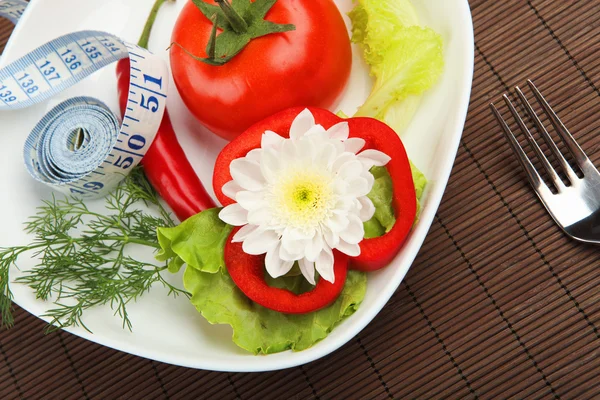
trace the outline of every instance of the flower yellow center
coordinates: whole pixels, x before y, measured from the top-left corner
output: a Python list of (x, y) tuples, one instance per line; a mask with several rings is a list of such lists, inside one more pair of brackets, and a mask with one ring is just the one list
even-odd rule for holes
[(286, 172), (275, 186), (273, 191), (275, 203), (274, 208), (279, 217), (289, 225), (302, 229), (315, 227), (328, 216), (333, 206), (334, 195), (332, 187), (332, 179), (328, 175), (316, 170), (297, 170), (290, 173)]

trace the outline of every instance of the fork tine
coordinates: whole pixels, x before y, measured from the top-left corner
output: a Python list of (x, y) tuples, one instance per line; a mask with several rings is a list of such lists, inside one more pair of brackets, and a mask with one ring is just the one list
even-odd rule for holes
[(583, 170), (590, 167), (595, 168), (587, 156), (575, 140), (569, 131), (564, 125), (558, 116), (553, 110), (542, 94), (531, 80), (526, 80), (529, 86), (549, 117), (556, 130), (564, 141), (579, 167)]
[(573, 170), (548, 132), (546, 128), (534, 110), (527, 98), (518, 86), (514, 88), (528, 114), (533, 121), (541, 135), (565, 172), (569, 180), (572, 184), (579, 179)]
[(506, 94), (504, 94), (503, 98), (511, 113), (521, 129), (525, 134), (531, 147), (532, 147), (536, 154), (542, 165), (549, 175), (556, 188), (559, 192), (565, 188), (564, 184), (550, 163), (532, 135), (522, 118), (520, 116), (515, 108)]
[(493, 103), (490, 103), (490, 108), (497, 119), (503, 131), (515, 153), (526, 175), (530, 182), (536, 190), (545, 190), (549, 194), (551, 193), (549, 189), (543, 181), (541, 177), (531, 162), (522, 148), (508, 125), (505, 121), (502, 116)]

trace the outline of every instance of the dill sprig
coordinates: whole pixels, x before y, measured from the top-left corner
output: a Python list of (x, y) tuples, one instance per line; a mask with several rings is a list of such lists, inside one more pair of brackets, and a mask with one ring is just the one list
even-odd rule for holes
[[(159, 284), (168, 289), (170, 295), (189, 294), (169, 284), (160, 274), (167, 269), (167, 264), (160, 266), (133, 258), (126, 252), (133, 246), (146, 246), (154, 251), (159, 248), (156, 232), (157, 227), (175, 226), (169, 213), (162, 205), (159, 197), (146, 179), (141, 168), (137, 168), (106, 198), (105, 211), (100, 213), (90, 210), (84, 202), (76, 198), (53, 199), (43, 202), (35, 215), (28, 220), (24, 229), (35, 237), (29, 245), (0, 249), (0, 308), (2, 326), (13, 326), (12, 301), (13, 296), (9, 286), (9, 270), (17, 265), (19, 257), (27, 253), (39, 260), (38, 264), (15, 281), (32, 287), (37, 298), (47, 301), (52, 300), (55, 307), (43, 314), (51, 319), (49, 330), (72, 326), (80, 326), (89, 331), (82, 319), (85, 310), (100, 305), (108, 305), (123, 320), (123, 327), (132, 328), (126, 306), (150, 290), (154, 284)], [(153, 211), (142, 210), (142, 204)]]

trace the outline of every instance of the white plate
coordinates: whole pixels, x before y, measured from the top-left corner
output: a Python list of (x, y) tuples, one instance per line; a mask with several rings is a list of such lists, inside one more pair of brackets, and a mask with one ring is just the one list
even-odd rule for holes
[[(469, 100), (473, 70), (474, 45), (472, 22), (467, 0), (413, 0), (422, 21), (444, 37), (446, 65), (442, 80), (426, 96), (403, 138), (410, 157), (430, 180), (424, 199), (421, 217), (400, 254), (390, 266), (383, 270), (369, 275), (367, 295), (359, 310), (331, 333), (326, 339), (307, 350), (298, 353), (286, 352), (257, 358), (236, 347), (231, 340), (231, 329), (227, 326), (210, 326), (185, 298), (167, 298), (163, 289), (155, 289), (129, 308), (134, 333), (122, 329), (121, 322), (108, 307), (91, 310), (84, 320), (95, 334), (76, 327), (68, 331), (87, 339), (122, 351), (176, 365), (220, 371), (260, 371), (282, 369), (307, 363), (331, 353), (355, 336), (376, 316), (396, 290), (408, 270), (424, 240), (442, 197), (454, 160), (464, 124)], [(0, 157), (3, 161), (0, 170), (0, 247), (25, 244), (31, 240), (23, 231), (23, 222), (33, 214), (41, 199), (50, 196), (49, 190), (32, 180), (23, 166), (22, 149), (25, 138), (41, 116), (60, 100), (80, 94), (96, 97), (105, 101), (117, 112), (117, 98), (114, 67), (107, 67), (54, 99), (28, 109), (0, 114)], [(152, 2), (148, 0), (116, 0), (94, 1), (66, 0), (32, 0), (5, 50), (0, 67), (55, 37), (76, 30), (93, 29), (108, 31), (132, 42), (136, 42)], [(172, 84), (168, 104), (175, 129), (199, 176), (209, 187), (214, 159), (224, 142), (200, 127), (186, 109)], [(354, 66), (350, 85), (339, 108), (351, 115), (370, 92), (371, 82), (359, 51), (355, 47)], [(177, 5), (163, 5), (149, 48), (167, 60), (170, 31), (185, 0), (178, 0)], [(11, 284), (15, 302), (34, 315), (42, 315), (50, 304), (36, 300), (31, 290), (23, 285)], [(335, 0), (344, 13), (351, 9), (353, 0)], [(34, 265), (35, 260), (22, 259), (19, 265), (23, 271)], [(180, 276), (174, 276), (171, 281), (181, 286)], [(11, 279), (18, 277), (20, 271), (12, 270)]]

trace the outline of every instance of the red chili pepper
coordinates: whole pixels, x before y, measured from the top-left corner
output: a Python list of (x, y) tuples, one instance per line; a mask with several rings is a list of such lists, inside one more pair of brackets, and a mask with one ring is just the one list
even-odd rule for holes
[(327, 306), (337, 299), (343, 289), (347, 275), (348, 257), (334, 250), (334, 268), (335, 280), (333, 284), (321, 278), (313, 290), (298, 295), (288, 290), (272, 287), (267, 284), (264, 277), (264, 256), (257, 256), (249, 255), (243, 251), (241, 243), (233, 243), (231, 239), (239, 228), (233, 231), (225, 246), (224, 259), (229, 274), (236, 285), (245, 295), (253, 301), (265, 307), (279, 312), (291, 314), (302, 314), (316, 311)]
[[(396, 221), (392, 229), (381, 237), (363, 240), (360, 244), (361, 253), (358, 257), (350, 259), (350, 268), (365, 271), (371, 271), (383, 268), (391, 262), (402, 246), (414, 222), (416, 214), (416, 195), (409, 162), (404, 146), (396, 133), (384, 123), (371, 118), (351, 118), (346, 120), (349, 124), (350, 136), (364, 139), (366, 143), (364, 149), (373, 149), (382, 151), (392, 158), (386, 166), (392, 179), (393, 187), (393, 204), (396, 216)], [(222, 189), (223, 185), (232, 179), (229, 166), (233, 160), (244, 156), (251, 150), (260, 147), (262, 134), (267, 130), (276, 132), (285, 138), (289, 138), (289, 130), (293, 121), (304, 108), (292, 108), (272, 116), (254, 125), (224, 148), (217, 158), (213, 178), (213, 185), (217, 198), (225, 206), (235, 202), (223, 194)], [(327, 129), (343, 120), (327, 110), (309, 107), (317, 122)]]
[[(155, 139), (142, 160), (146, 177), (158, 193), (171, 208), (177, 217), (182, 221), (206, 209), (215, 207), (213, 200), (205, 189), (187, 158), (177, 139), (167, 111), (164, 116)], [(129, 91), (130, 63), (129, 59), (122, 59), (117, 64), (116, 70), (118, 82), (119, 105), (123, 114), (127, 106)], [(146, 48), (152, 26), (159, 8), (165, 0), (156, 0), (138, 45)]]

